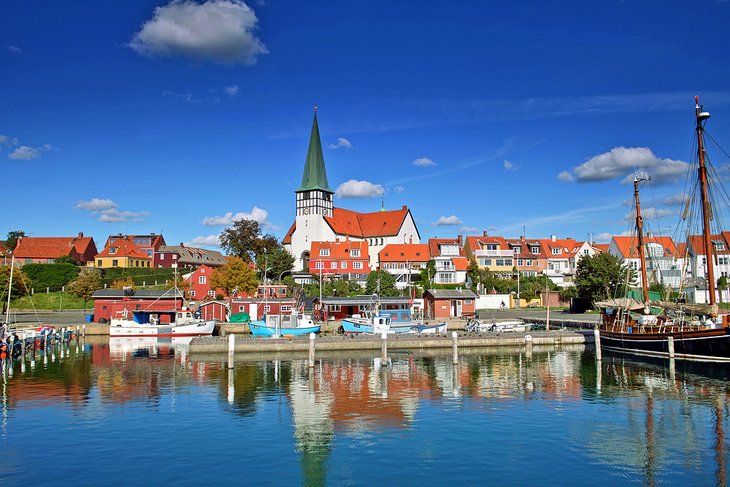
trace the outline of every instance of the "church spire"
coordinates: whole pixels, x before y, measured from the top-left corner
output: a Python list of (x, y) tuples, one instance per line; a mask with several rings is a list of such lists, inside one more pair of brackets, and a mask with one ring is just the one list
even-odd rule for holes
[(333, 193), (328, 184), (326, 172), (317, 119), (317, 107), (315, 104), (314, 111), (314, 118), (311, 131), (309, 144), (301, 186), (297, 191), (303, 191), (320, 190)]

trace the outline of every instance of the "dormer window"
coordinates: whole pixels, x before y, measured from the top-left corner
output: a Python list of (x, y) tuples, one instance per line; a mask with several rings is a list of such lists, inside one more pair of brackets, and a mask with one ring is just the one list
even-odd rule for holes
[(552, 255), (560, 255), (562, 252), (560, 248), (552, 248), (551, 251)]
[(513, 250), (515, 254), (519, 254), (521, 251), (521, 247), (519, 246), (515, 246), (514, 245)]
[(540, 252), (540, 250), (538, 246), (535, 246), (531, 247), (531, 253), (535, 255), (539, 254)]
[(110, 247), (109, 249), (109, 253), (112, 254), (116, 254), (117, 252), (117, 247)]
[(319, 255), (322, 257), (331, 255), (330, 254), (330, 249), (320, 249)]
[(350, 254), (353, 257), (359, 257), (360, 255), (360, 250), (358, 249), (351, 249)]
[(714, 240), (716, 241), (713, 241), (713, 246), (715, 250), (725, 250), (725, 245), (723, 242)]

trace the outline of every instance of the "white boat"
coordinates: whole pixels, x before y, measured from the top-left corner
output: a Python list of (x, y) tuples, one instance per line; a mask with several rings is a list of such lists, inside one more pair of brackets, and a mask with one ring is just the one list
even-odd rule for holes
[[(131, 311), (132, 317), (126, 309), (120, 312), (121, 318), (112, 318), (109, 329), (110, 337), (128, 337), (132, 336), (149, 337), (188, 337), (212, 335), (215, 327), (215, 320), (205, 320), (194, 317), (192, 311), (186, 307), (180, 310), (140, 311)], [(162, 315), (174, 315), (174, 321), (167, 324), (161, 324), (160, 319)]]
[(527, 324), (520, 320), (508, 320), (500, 321), (492, 320), (491, 322), (483, 321), (476, 319), (470, 319), (466, 326), (465, 330), (469, 332), (521, 332), (530, 331), (531, 325)]
[(310, 315), (298, 313), (294, 313), (290, 315), (265, 315), (263, 320), (250, 321), (249, 326), (252, 335), (257, 336), (279, 337), (282, 336), (298, 336), (307, 335), (310, 333), (320, 333), (322, 327), (314, 323)]
[(440, 324), (430, 325), (421, 324), (419, 325), (415, 325), (410, 328), (407, 333), (416, 334), (442, 334), (447, 332), (448, 324), (445, 322)]

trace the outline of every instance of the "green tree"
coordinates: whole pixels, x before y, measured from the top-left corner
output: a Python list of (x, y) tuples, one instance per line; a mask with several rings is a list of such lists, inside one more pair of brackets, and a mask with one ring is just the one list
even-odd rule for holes
[(19, 239), (26, 236), (25, 232), (21, 230), (16, 230), (8, 232), (6, 240), (6, 246), (10, 251), (15, 250), (17, 243)]
[(617, 296), (619, 292), (625, 289), (635, 278), (637, 272), (624, 266), (619, 258), (608, 253), (601, 253), (594, 256), (585, 256), (580, 260), (576, 272), (576, 282), (578, 297), (592, 303)]
[(135, 285), (133, 278), (130, 276), (126, 276), (126, 277), (114, 280), (111, 284), (110, 288), (119, 290), (127, 288), (134, 289)]
[(100, 273), (97, 269), (89, 268), (84, 268), (75, 279), (68, 284), (68, 292), (83, 299), (84, 301), (84, 309), (86, 306), (86, 302), (92, 299), (93, 293), (103, 287), (102, 280)]
[[(257, 221), (248, 219), (235, 220), (231, 226), (223, 230), (219, 237), (221, 246), (229, 255), (233, 255), (242, 259), (246, 262), (254, 262), (265, 253), (273, 254), (279, 245), (275, 237), (271, 235), (262, 235), (260, 226)], [(263, 262), (259, 264), (259, 267), (263, 267)]]
[(467, 269), (467, 278), (470, 279), (475, 286), (480, 282), (480, 276), (479, 267), (475, 258), (472, 257), (469, 262)]
[(394, 276), (388, 272), (383, 270), (378, 271), (372, 271), (368, 276), (366, 283), (366, 294), (374, 294), (378, 293), (378, 276), (380, 277), (379, 288), (380, 289), (379, 296), (391, 297), (398, 296), (401, 295), (395, 285), (396, 280)]
[(717, 279), (717, 287), (719, 291), (719, 303), (722, 304), (722, 302), (723, 290), (727, 288), (728, 286), (728, 280), (726, 276), (723, 275)]
[(281, 275), (291, 271), (294, 265), (294, 257), (282, 246), (277, 243), (273, 250), (266, 252), (268, 262), (265, 262), (260, 256), (257, 263), (262, 269), (265, 264), (268, 264), (269, 271), (266, 276), (270, 279), (277, 279)]
[(235, 290), (252, 295), (256, 290), (259, 284), (256, 274), (252, 267), (240, 257), (229, 257), (227, 264), (215, 270), (212, 275), (210, 281), (211, 289), (223, 288), (230, 296)]
[[(4, 315), (6, 311), (9, 285), (11, 270), (11, 266), (0, 266), (0, 298), (1, 302), (0, 307), (2, 310), (3, 315), (0, 320), (4, 320)], [(14, 269), (13, 272), (12, 291), (11, 300), (17, 297), (23, 296), (27, 294), (27, 286), (28, 278), (21, 269)]]
[(420, 274), (422, 286), (424, 291), (430, 289), (432, 285), (432, 281), (436, 273), (435, 260), (431, 259), (427, 264), (425, 268), (420, 269)]

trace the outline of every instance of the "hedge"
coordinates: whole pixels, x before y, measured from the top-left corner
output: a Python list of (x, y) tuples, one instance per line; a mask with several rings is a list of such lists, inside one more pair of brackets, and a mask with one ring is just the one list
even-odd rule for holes
[(54, 291), (60, 290), (72, 280), (76, 278), (80, 270), (78, 266), (67, 263), (41, 264), (34, 263), (24, 264), (22, 269), (28, 277), (30, 281), (29, 287), (39, 291), (45, 291), (47, 287)]
[[(163, 284), (167, 281), (173, 281), (175, 273), (174, 269), (168, 268), (110, 268), (103, 271), (102, 282), (108, 286), (115, 280), (131, 277), (136, 285), (141, 285), (144, 283), (151, 286), (156, 280), (159, 284)], [(184, 272), (191, 272), (187, 268)], [(178, 276), (181, 272), (179, 269)]]

